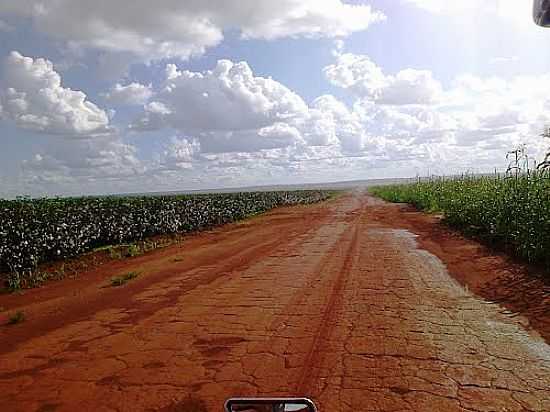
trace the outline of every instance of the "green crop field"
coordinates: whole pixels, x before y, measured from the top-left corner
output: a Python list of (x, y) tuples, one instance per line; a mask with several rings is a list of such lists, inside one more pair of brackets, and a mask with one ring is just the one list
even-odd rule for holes
[(550, 267), (550, 171), (544, 170), (505, 176), (496, 175), (489, 177), (463, 176), (459, 178), (438, 178), (405, 185), (394, 185), (372, 188), (371, 192), (377, 196), (392, 202), (409, 203), (422, 210), (444, 213), (445, 222), (469, 235), (474, 235), (489, 244), (500, 247), (530, 262), (535, 262)]
[(14, 289), (33, 284), (33, 276), (41, 263), (73, 257), (102, 246), (120, 244), (142, 240), (152, 236), (191, 232), (242, 219), (280, 206), (313, 203), (327, 199), (332, 193), (328, 191), (309, 190), (286, 192), (252, 192), (224, 194), (123, 197), (32, 199), (0, 200), (0, 271), (9, 288)]

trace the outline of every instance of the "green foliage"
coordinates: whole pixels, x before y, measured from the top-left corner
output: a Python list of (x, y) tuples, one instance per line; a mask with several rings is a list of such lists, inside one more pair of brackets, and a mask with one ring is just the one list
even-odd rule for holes
[(129, 257), (133, 257), (141, 255), (142, 253), (140, 249), (137, 245), (133, 244), (133, 245), (128, 246), (127, 252), (127, 256)]
[(25, 319), (25, 315), (23, 311), (19, 310), (17, 311), (9, 317), (8, 321), (8, 325), (14, 325), (23, 322)]
[(115, 260), (122, 259), (122, 254), (118, 247), (110, 246), (108, 249), (110, 258)]
[[(21, 198), (14, 200), (0, 200), (0, 273), (6, 273), (6, 285), (12, 290), (32, 285), (39, 264), (72, 257), (109, 245), (116, 245), (108, 249), (112, 257), (118, 259), (123, 257), (120, 245), (143, 241), (153, 236), (197, 231), (238, 220), (279, 206), (312, 203), (327, 199), (333, 193), (322, 191), (296, 191), (292, 192), (255, 192), (224, 194), (127, 197), (103, 197), (39, 199)], [(130, 246), (126, 252), (133, 257), (142, 252), (139, 248)], [(144, 242), (143, 252), (163, 245)]]
[(39, 285), (45, 278), (43, 273), (37, 271), (25, 270), (15, 271), (11, 273), (6, 282), (6, 286), (7, 290), (12, 292), (17, 291), (25, 287), (33, 287)]
[(550, 268), (550, 170), (528, 171), (509, 176), (496, 175), (489, 177), (463, 176), (459, 178), (437, 178), (406, 185), (397, 185), (371, 188), (372, 193), (386, 200), (393, 202), (409, 203), (422, 210), (443, 212), (447, 223), (467, 234), (474, 235), (490, 244), (502, 246), (507, 250), (529, 262), (543, 264)]
[(121, 286), (128, 282), (129, 281), (138, 277), (140, 273), (134, 272), (129, 272), (121, 276), (115, 277), (111, 279), (111, 286), (116, 287)]

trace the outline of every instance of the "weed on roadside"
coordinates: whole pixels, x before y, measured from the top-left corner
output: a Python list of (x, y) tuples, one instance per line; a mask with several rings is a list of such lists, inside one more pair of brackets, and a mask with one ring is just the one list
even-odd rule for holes
[(129, 246), (127, 250), (127, 256), (129, 257), (133, 257), (141, 255), (143, 253), (139, 247), (137, 245), (133, 244)]
[(121, 286), (128, 282), (129, 281), (138, 277), (140, 273), (134, 272), (129, 272), (121, 276), (111, 278), (111, 286), (116, 287)]
[(64, 279), (66, 275), (65, 267), (65, 263), (63, 263), (55, 273), (57, 279)]
[(14, 313), (15, 314), (10, 315), (10, 316), (7, 323), (9, 325), (14, 325), (23, 322), (25, 319), (25, 315), (23, 311), (19, 310)]
[(109, 252), (110, 258), (116, 260), (122, 259), (122, 254), (118, 248), (111, 246), (108, 248)]

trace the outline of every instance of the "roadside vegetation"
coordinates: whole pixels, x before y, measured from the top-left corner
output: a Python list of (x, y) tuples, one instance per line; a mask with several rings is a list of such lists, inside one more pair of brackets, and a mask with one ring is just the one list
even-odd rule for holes
[(60, 261), (102, 248), (106, 249), (112, 258), (133, 257), (156, 248), (155, 236), (188, 233), (243, 219), (280, 206), (315, 203), (329, 198), (333, 192), (309, 190), (286, 192), (249, 192), (225, 194), (119, 197), (51, 198), (38, 199), (20, 198), (13, 200), (0, 200), (0, 280), (11, 290), (34, 286), (51, 277), (62, 277), (65, 271), (64, 266), (56, 276), (40, 271), (40, 265), (46, 262)]
[(547, 160), (531, 170), (523, 160), (527, 159), (523, 148), (509, 153), (514, 158), (506, 174), (490, 176), (472, 176), (466, 175), (454, 178), (440, 178), (420, 179), (415, 183), (411, 184), (376, 187), (369, 190), (375, 195), (388, 201), (411, 204), (421, 210), (442, 213), (446, 223), (493, 246), (499, 247), (531, 263), (539, 263), (550, 269), (550, 171)]
[(9, 325), (16, 325), (14, 324), (22, 323), (26, 318), (26, 317), (23, 311), (19, 310), (9, 316), (7, 323)]
[(127, 282), (136, 278), (140, 275), (136, 272), (129, 272), (121, 276), (111, 278), (111, 286), (115, 287), (122, 286), (127, 283)]

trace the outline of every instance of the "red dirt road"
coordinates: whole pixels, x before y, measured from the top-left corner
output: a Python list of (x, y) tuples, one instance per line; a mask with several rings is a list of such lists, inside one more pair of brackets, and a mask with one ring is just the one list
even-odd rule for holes
[[(514, 314), (514, 299), (498, 304), (485, 300), (484, 284), (473, 276), (499, 277), (489, 266), (502, 270), (504, 260), (489, 256), (472, 242), (450, 236), (430, 240), (430, 233), (441, 233), (437, 223), (412, 214), (358, 192), (319, 205), (280, 209), (253, 219), (192, 237), (183, 243), (136, 258), (105, 265), (77, 279), (55, 282), (21, 296), (0, 296), (1, 318), (19, 308), (25, 312), (28, 320), (15, 326), (0, 326), (0, 410), (5, 411), (221, 411), (224, 399), (231, 396), (310, 396), (323, 411), (550, 411), (550, 347), (542, 337), (549, 337), (546, 291), (544, 284), (526, 287), (538, 289), (532, 306), (524, 301)], [(110, 277), (134, 270), (141, 276), (120, 288), (107, 287)], [(404, 228), (419, 228), (419, 241)], [(445, 266), (448, 255), (450, 274)], [(523, 286), (515, 285), (519, 295)]]

